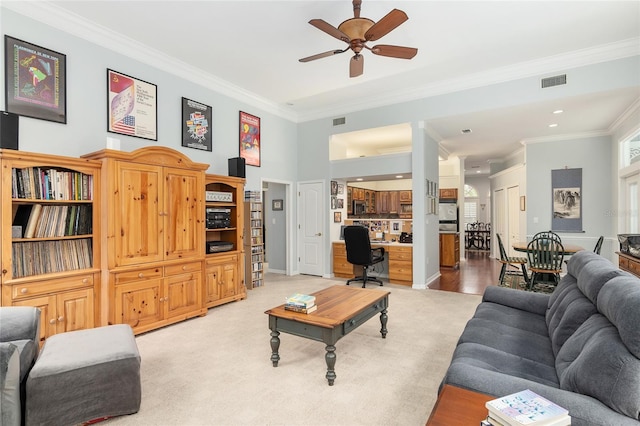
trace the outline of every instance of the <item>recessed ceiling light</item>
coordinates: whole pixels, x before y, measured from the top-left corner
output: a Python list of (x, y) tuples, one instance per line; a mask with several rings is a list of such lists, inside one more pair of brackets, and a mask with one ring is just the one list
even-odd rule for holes
[(472, 132), (472, 130), (470, 129), (463, 129), (460, 131), (464, 134), (467, 134)]
[(550, 129), (551, 128), (554, 128), (558, 126), (558, 124), (554, 123), (553, 124), (549, 124)]
[(477, 170), (476, 173), (481, 173), (481, 170)]
[(399, 179), (403, 178), (403, 175), (396, 175), (395, 177)]
[(363, 181), (363, 178), (358, 178), (355, 180), (359, 181)]
[(553, 111), (553, 114), (559, 114), (563, 113), (563, 110), (562, 109), (558, 109), (558, 110)]

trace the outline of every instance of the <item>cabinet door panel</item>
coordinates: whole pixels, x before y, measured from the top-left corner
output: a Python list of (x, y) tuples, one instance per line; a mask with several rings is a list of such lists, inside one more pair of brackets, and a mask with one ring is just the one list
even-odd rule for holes
[(169, 318), (183, 314), (187, 314), (201, 307), (201, 299), (200, 295), (201, 283), (201, 273), (190, 273), (174, 276), (168, 278), (167, 291), (165, 299), (165, 303), (167, 307), (167, 317)]
[(13, 302), (12, 306), (32, 306), (41, 309), (40, 320), (40, 342), (44, 342), (45, 339), (56, 333), (57, 328), (56, 305), (56, 295), (46, 296), (24, 300), (16, 302)]
[(214, 302), (220, 299), (219, 287), (223, 278), (222, 273), (222, 269), (221, 265), (208, 265), (206, 269), (205, 288), (205, 304), (209, 303)]
[(115, 297), (115, 322), (119, 324), (128, 324), (133, 328), (151, 325), (163, 319), (162, 304), (160, 299), (162, 296), (162, 279), (152, 279), (134, 283), (116, 286)]
[(61, 293), (57, 297), (57, 305), (58, 325), (57, 332), (65, 332), (93, 328), (94, 326), (94, 295), (93, 289), (83, 289), (83, 290)]
[(203, 235), (204, 231), (203, 214), (204, 208), (202, 194), (202, 174), (196, 171), (192, 172), (187, 170), (165, 168), (165, 199), (164, 214), (166, 222), (165, 228), (166, 232), (166, 260), (198, 256), (200, 254), (204, 255)]
[(114, 197), (114, 211), (122, 213), (114, 216), (114, 236), (116, 244), (116, 266), (130, 265), (163, 260), (163, 243), (164, 233), (159, 202), (161, 198), (163, 181), (161, 176), (162, 168), (142, 164), (121, 162), (116, 165), (116, 172), (118, 181), (115, 186), (118, 190)]
[(220, 289), (222, 298), (233, 296), (236, 294), (237, 287), (236, 278), (237, 275), (236, 270), (236, 263), (228, 263), (222, 266), (222, 271), (223, 277)]

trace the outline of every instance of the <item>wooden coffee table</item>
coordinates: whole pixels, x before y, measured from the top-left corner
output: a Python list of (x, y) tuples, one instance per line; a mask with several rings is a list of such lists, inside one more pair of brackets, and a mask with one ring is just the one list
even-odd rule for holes
[(278, 352), (280, 344), (279, 334), (283, 332), (325, 343), (326, 347), (325, 359), (327, 366), (326, 377), (330, 386), (334, 384), (336, 376), (334, 369), (336, 360), (336, 342), (341, 338), (357, 328), (375, 315), (380, 313), (381, 330), (382, 339), (386, 337), (388, 298), (390, 292), (382, 290), (366, 289), (336, 285), (314, 293), (318, 307), (311, 315), (284, 310), (284, 304), (266, 311), (269, 316), (270, 340), (272, 352), (271, 359), (273, 367), (277, 367), (280, 356)]
[(437, 400), (432, 412), (426, 424), (428, 426), (458, 426), (479, 425), (481, 420), (486, 419), (488, 412), (485, 403), (496, 398), (496, 397), (460, 388), (450, 385), (445, 385)]

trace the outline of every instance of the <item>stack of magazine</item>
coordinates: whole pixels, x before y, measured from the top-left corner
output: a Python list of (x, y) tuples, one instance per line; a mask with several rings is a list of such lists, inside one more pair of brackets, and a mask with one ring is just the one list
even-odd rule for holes
[(315, 303), (315, 296), (298, 293), (296, 293), (286, 298), (284, 309), (297, 312), (309, 314), (317, 310), (317, 306)]
[(571, 425), (571, 419), (567, 410), (533, 392), (529, 389), (489, 401), (485, 404), (488, 411), (488, 418), (481, 424), (495, 426), (520, 426), (524, 425), (535, 426), (562, 426)]

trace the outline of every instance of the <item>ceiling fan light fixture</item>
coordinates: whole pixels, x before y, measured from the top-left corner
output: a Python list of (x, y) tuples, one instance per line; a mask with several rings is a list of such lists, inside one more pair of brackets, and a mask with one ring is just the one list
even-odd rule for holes
[(338, 29), (348, 36), (349, 36), (350, 40), (365, 40), (365, 33), (374, 25), (374, 21), (367, 18), (351, 18), (346, 20), (339, 25)]

